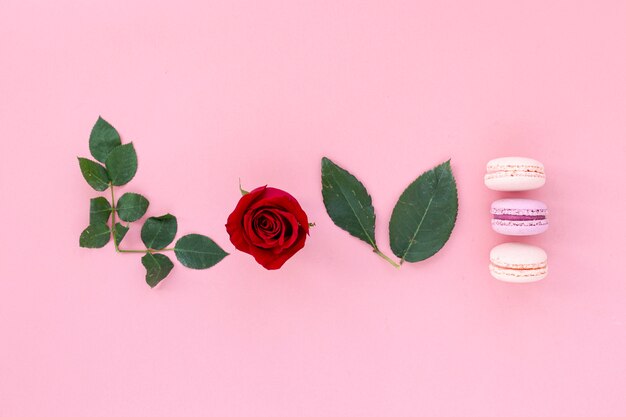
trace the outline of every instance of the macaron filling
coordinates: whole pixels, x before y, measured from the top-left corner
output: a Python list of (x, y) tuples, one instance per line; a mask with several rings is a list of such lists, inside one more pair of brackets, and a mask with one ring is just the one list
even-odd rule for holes
[[(511, 282), (519, 282), (532, 281), (546, 277), (548, 270), (546, 263), (540, 266), (532, 267), (519, 268), (505, 267), (491, 262), (489, 268), (492, 274), (496, 278)], [(506, 276), (506, 280), (502, 278)]]
[(547, 263), (542, 263), (535, 265), (500, 265), (492, 261), (491, 263), (492, 267), (494, 267), (500, 269), (519, 271), (524, 271), (541, 270), (546, 269), (547, 265)]
[[(531, 222), (534, 224), (547, 224), (547, 217), (548, 212), (545, 207), (539, 207), (535, 208), (522, 206), (522, 207), (515, 208), (516, 204), (528, 204), (530, 200), (499, 200), (493, 204), (490, 211), (492, 215), (492, 221), (498, 224), (506, 224), (506, 222)], [(505, 205), (504, 201), (508, 201), (510, 203)]]
[(518, 165), (487, 165), (487, 174), (506, 173), (516, 172), (521, 173), (532, 173), (545, 175), (544, 168), (540, 166)]
[(547, 216), (543, 215), (523, 215), (503, 214), (494, 214), (492, 218), (496, 220), (519, 221), (545, 220)]
[(509, 165), (496, 164), (487, 166), (487, 172), (485, 176), (485, 180), (508, 177), (520, 177), (541, 178), (545, 177), (545, 172), (543, 166), (521, 165)]

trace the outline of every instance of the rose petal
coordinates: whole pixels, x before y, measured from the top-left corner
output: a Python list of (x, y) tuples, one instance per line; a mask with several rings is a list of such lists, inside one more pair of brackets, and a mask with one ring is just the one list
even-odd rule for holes
[[(280, 242), (279, 246), (281, 250), (289, 247), (293, 245), (296, 240), (298, 236), (298, 231), (299, 227), (298, 222), (295, 216), (291, 213), (285, 211), (281, 211), (277, 210), (276, 212), (281, 215), (285, 222), (285, 227), (283, 228), (283, 232), (280, 237)], [(280, 252), (279, 250), (274, 252)]]
[(257, 188), (245, 195), (241, 197), (232, 213), (229, 216), (225, 225), (231, 241), (236, 248), (244, 252), (249, 253), (250, 244), (246, 238), (243, 229), (243, 218), (250, 205), (254, 203), (264, 193), (267, 186)]
[(258, 234), (253, 225), (254, 213), (253, 211), (248, 211), (244, 216), (244, 236), (248, 243), (252, 246), (257, 246), (263, 248), (271, 248), (276, 246), (279, 244), (277, 239), (264, 239), (260, 236)]
[(256, 247), (252, 247), (249, 253), (254, 256), (255, 260), (265, 268), (269, 270), (273, 270), (278, 269), (297, 252), (304, 247), (307, 234), (301, 228), (301, 233), (299, 233), (295, 243), (290, 247), (284, 250), (278, 254), (274, 254), (270, 251), (261, 249)]
[(298, 222), (307, 234), (309, 233), (308, 217), (301, 207), (298, 201), (290, 194), (282, 190), (270, 187), (267, 187), (261, 199), (258, 200), (250, 206), (250, 209), (255, 209), (265, 205), (266, 207), (273, 206), (282, 209), (291, 213), (295, 216)]
[(282, 245), (282, 242), (279, 238), (283, 232), (286, 226), (283, 219), (278, 215), (270, 211), (266, 210), (262, 210), (262, 212), (256, 216), (261, 216), (270, 219), (270, 223), (273, 225), (271, 231), (267, 231), (256, 227), (254, 231), (257, 236), (263, 240), (268, 247), (274, 247)]
[(270, 210), (260, 209), (253, 216), (253, 224), (254, 228), (259, 234), (267, 237), (271, 237), (276, 236), (279, 232), (280, 234), (281, 224), (280, 220), (277, 215)]

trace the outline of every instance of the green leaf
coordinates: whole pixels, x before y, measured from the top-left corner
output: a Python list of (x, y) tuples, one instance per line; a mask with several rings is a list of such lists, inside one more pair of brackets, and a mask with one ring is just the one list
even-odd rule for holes
[(197, 234), (191, 234), (181, 237), (176, 243), (175, 248), (175, 254), (178, 260), (186, 267), (194, 269), (206, 269), (211, 267), (220, 262), (228, 254), (212, 240), (209, 237)]
[(105, 162), (110, 152), (116, 147), (121, 145), (121, 139), (116, 129), (105, 120), (99, 117), (92, 129), (90, 136), (89, 143), (90, 152), (95, 159), (101, 162)]
[(377, 249), (375, 238), (375, 215), (371, 198), (363, 184), (349, 172), (335, 164), (325, 156), (322, 160), (322, 192), (324, 204), (331, 219), (337, 226)]
[(167, 214), (159, 217), (149, 217), (144, 224), (141, 231), (141, 238), (148, 249), (162, 249), (172, 242), (177, 232), (177, 218), (170, 214)]
[(112, 184), (118, 186), (126, 184), (135, 176), (137, 169), (137, 156), (132, 142), (127, 144), (118, 146), (111, 151), (106, 159), (105, 164), (109, 174)]
[(142, 217), (146, 212), (149, 205), (149, 201), (146, 198), (139, 194), (133, 193), (125, 193), (117, 202), (116, 210), (120, 219), (129, 222), (135, 221)]
[(102, 197), (98, 197), (90, 199), (90, 209), (89, 222), (90, 224), (101, 223), (106, 223), (108, 220), (111, 213), (111, 206), (109, 202), (106, 198)]
[(454, 227), (458, 210), (458, 199), (456, 183), (448, 161), (422, 174), (405, 189), (394, 208), (389, 224), (390, 242), (393, 253), (401, 259), (401, 263), (405, 261), (416, 262), (429, 258), (440, 250), (448, 240)]
[(115, 239), (116, 245), (120, 246), (119, 245), (125, 236), (129, 229), (128, 227), (121, 224), (121, 223), (117, 222), (114, 229), (115, 235)]
[(102, 191), (106, 190), (109, 186), (109, 176), (106, 169), (101, 165), (94, 161), (84, 158), (78, 157), (79, 164), (81, 172), (83, 176), (89, 185), (93, 188), (98, 191)]
[(141, 258), (142, 265), (146, 268), (146, 281), (149, 286), (153, 288), (168, 275), (174, 266), (171, 260), (165, 255), (157, 253), (148, 253)]
[(111, 233), (108, 225), (104, 223), (96, 223), (88, 226), (81, 234), (79, 240), (79, 246), (86, 248), (100, 248), (104, 246), (109, 242)]

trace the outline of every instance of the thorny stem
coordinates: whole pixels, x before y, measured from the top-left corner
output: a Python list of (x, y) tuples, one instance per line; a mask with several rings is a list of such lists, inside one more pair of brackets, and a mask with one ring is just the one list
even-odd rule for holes
[(110, 181), (109, 185), (111, 190), (111, 203), (112, 213), (111, 218), (112, 222), (111, 229), (114, 245), (116, 252), (121, 253), (155, 253), (165, 251), (173, 251), (175, 248), (151, 249), (138, 250), (134, 249), (120, 249), (116, 239), (115, 225), (116, 223), (116, 211), (117, 209), (115, 201), (114, 190), (114, 186)]

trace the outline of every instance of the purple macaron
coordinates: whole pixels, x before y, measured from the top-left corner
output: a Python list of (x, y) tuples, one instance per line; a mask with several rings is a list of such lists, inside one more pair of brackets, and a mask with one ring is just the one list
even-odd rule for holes
[(493, 230), (501, 234), (519, 236), (534, 235), (542, 233), (548, 229), (547, 206), (543, 202), (529, 199), (502, 199), (493, 202), (491, 206), (492, 222), (491, 220)]

